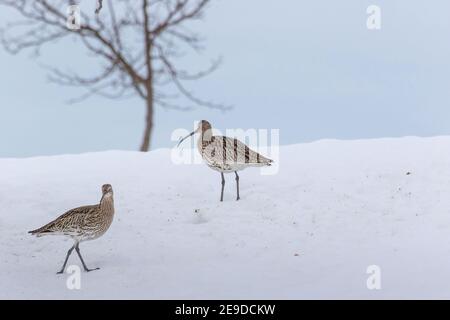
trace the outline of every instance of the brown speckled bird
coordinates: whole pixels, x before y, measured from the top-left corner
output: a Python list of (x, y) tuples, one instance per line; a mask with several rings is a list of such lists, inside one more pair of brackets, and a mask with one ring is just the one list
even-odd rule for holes
[(109, 228), (113, 221), (114, 211), (113, 190), (111, 185), (107, 184), (102, 186), (102, 197), (99, 204), (81, 207), (70, 210), (53, 221), (38, 229), (28, 232), (39, 237), (47, 235), (60, 235), (72, 238), (75, 242), (68, 252), (61, 270), (57, 274), (63, 274), (69, 257), (74, 249), (75, 249), (83, 265), (85, 271), (89, 272), (100, 268), (89, 269), (86, 265), (81, 255), (79, 247), (80, 242), (84, 241), (93, 240), (103, 235)]
[(197, 144), (198, 150), (206, 164), (211, 168), (221, 173), (222, 185), (220, 201), (223, 201), (223, 197), (225, 182), (224, 173), (235, 173), (236, 184), (237, 188), (237, 196), (236, 200), (240, 200), (239, 187), (239, 176), (237, 172), (248, 167), (253, 167), (270, 166), (273, 161), (252, 150), (242, 142), (237, 139), (224, 136), (214, 136), (212, 132), (212, 126), (207, 120), (201, 120), (196, 130), (180, 140), (178, 146), (186, 139), (197, 133), (200, 133)]

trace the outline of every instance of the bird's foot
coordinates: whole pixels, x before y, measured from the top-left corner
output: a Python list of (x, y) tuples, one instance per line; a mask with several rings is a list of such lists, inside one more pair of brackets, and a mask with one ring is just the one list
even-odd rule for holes
[(63, 274), (64, 272), (64, 270), (62, 270), (56, 273), (57, 274)]
[(239, 201), (240, 199), (240, 197), (237, 197), (236, 201)]
[(87, 272), (96, 271), (96, 270), (100, 270), (100, 268), (96, 268), (92, 269), (85, 268), (84, 270)]

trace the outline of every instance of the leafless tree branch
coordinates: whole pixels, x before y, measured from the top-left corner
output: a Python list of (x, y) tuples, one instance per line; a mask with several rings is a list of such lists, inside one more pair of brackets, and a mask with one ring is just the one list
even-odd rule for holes
[[(7, 7), (20, 14), (22, 20), (7, 23), (0, 28), (0, 42), (7, 51), (14, 55), (30, 48), (38, 55), (42, 47), (68, 38), (78, 40), (90, 57), (95, 57), (98, 62), (90, 74), (80, 74), (74, 71), (62, 71), (59, 67), (44, 65), (49, 74), (49, 80), (59, 85), (85, 88), (86, 92), (82, 95), (69, 101), (73, 103), (82, 101), (94, 95), (112, 99), (136, 95), (145, 101), (147, 113), (143, 140), (140, 149), (144, 151), (149, 150), (155, 104), (164, 109), (186, 111), (191, 110), (194, 106), (183, 106), (179, 99), (186, 99), (190, 104), (227, 111), (231, 107), (201, 99), (188, 89), (184, 82), (203, 78), (216, 70), (220, 63), (220, 59), (213, 61), (207, 70), (190, 72), (177, 66), (176, 59), (184, 54), (183, 48), (189, 48), (196, 52), (202, 51), (202, 40), (199, 35), (186, 29), (189, 21), (200, 19), (211, 0), (113, 0), (98, 0), (95, 13), (80, 12), (80, 20), (68, 14), (68, 6), (78, 3), (70, 0), (0, 0), (0, 6)], [(168, 93), (168, 84), (177, 94)], [(75, 24), (76, 28), (68, 28), (68, 22)]]
[(97, 7), (95, 11), (96, 15), (97, 13), (98, 15), (103, 7), (103, 0), (97, 0)]

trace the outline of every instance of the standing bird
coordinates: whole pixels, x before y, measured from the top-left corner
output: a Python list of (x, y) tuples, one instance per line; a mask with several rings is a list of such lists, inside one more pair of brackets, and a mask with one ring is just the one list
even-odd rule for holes
[(252, 150), (243, 143), (235, 138), (231, 138), (223, 136), (213, 136), (211, 124), (206, 119), (199, 122), (198, 128), (187, 136), (181, 139), (178, 146), (186, 139), (200, 132), (197, 145), (199, 152), (206, 163), (209, 167), (221, 173), (222, 183), (221, 196), (220, 201), (223, 201), (223, 197), (225, 182), (224, 173), (229, 173), (234, 172), (237, 186), (237, 200), (240, 200), (239, 189), (239, 176), (237, 172), (248, 167), (270, 166), (273, 160), (267, 158)]
[(61, 235), (69, 237), (73, 239), (75, 244), (69, 249), (62, 268), (57, 274), (62, 274), (65, 268), (69, 257), (74, 249), (75, 249), (83, 265), (85, 271), (89, 272), (100, 268), (89, 269), (86, 265), (81, 255), (79, 245), (83, 241), (93, 240), (103, 235), (109, 228), (112, 223), (114, 215), (114, 211), (113, 190), (111, 184), (106, 184), (102, 186), (102, 197), (99, 204), (81, 207), (70, 210), (53, 221), (38, 229), (28, 232), (38, 237), (46, 235)]

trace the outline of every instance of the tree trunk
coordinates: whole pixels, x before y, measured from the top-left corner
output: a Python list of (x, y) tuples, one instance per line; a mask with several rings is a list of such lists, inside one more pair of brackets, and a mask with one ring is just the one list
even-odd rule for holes
[(153, 97), (150, 93), (147, 98), (146, 103), (146, 119), (145, 126), (144, 135), (140, 151), (144, 152), (148, 152), (150, 150), (150, 146), (152, 134), (153, 124)]
[(151, 57), (152, 47), (151, 33), (150, 22), (150, 17), (147, 11), (150, 4), (150, 0), (144, 0), (142, 4), (143, 5), (144, 27), (145, 60), (147, 71), (147, 77), (145, 82), (146, 92), (146, 125), (143, 140), (140, 151), (144, 152), (148, 152), (150, 148), (151, 139), (153, 126), (154, 100), (153, 83), (153, 76), (152, 55)]

